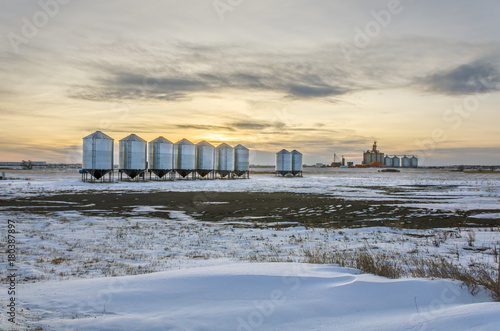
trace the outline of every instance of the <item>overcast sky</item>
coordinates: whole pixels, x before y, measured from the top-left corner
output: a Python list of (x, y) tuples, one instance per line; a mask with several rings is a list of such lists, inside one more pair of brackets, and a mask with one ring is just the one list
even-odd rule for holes
[(418, 0), (384, 1), (282, 0), (87, 1), (69, 0), (13, 1), (0, 2), (0, 161), (39, 160), (54, 162), (80, 162), (81, 138), (99, 129), (118, 141), (133, 132), (149, 141), (161, 135), (173, 142), (186, 138), (196, 143), (204, 139), (212, 143), (244, 144), (252, 150), (251, 163), (273, 164), (275, 152), (283, 148), (301, 150), (307, 163), (332, 162), (334, 152), (356, 163), (361, 163), (362, 153), (377, 139), (380, 151), (389, 154), (417, 154), (424, 165), (461, 164), (500, 164), (500, 3), (496, 1)]

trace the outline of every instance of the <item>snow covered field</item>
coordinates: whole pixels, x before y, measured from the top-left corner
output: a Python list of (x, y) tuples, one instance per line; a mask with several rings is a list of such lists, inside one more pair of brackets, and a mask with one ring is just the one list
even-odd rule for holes
[[(18, 213), (0, 216), (1, 224), (6, 224), (7, 218), (19, 220), (17, 237), (22, 257), (18, 263), (19, 273), (28, 281), (34, 281), (117, 276), (146, 273), (197, 266), (199, 260), (211, 263), (225, 263), (229, 261), (268, 261), (299, 262), (304, 260), (304, 250), (345, 251), (362, 248), (378, 253), (382, 252), (392, 255), (444, 257), (466, 267), (471, 263), (495, 266), (498, 258), (494, 251), (500, 251), (500, 228), (482, 228), (454, 229), (442, 228), (423, 230), (378, 227), (330, 229), (296, 226), (281, 228), (273, 224), (267, 227), (255, 227), (255, 223), (248, 220), (240, 222), (203, 222), (176, 211), (167, 211), (172, 218), (168, 220), (146, 217), (150, 208), (136, 208), (138, 215), (130, 217), (86, 217), (77, 212), (54, 212), (49, 216)], [(470, 235), (474, 237), (471, 247), (467, 241)]]
[(472, 296), (455, 282), (440, 280), (409, 279), (391, 280), (367, 274), (361, 275), (355, 270), (330, 266), (288, 263), (236, 263), (222, 266), (197, 268), (135, 276), (59, 282), (52, 281), (42, 284), (29, 284), (24, 287), (23, 294), (24, 308), (28, 315), (27, 322), (44, 322), (48, 329), (61, 330), (292, 330), (494, 330), (500, 326), (499, 304), (490, 302), (484, 294)]
[[(493, 302), (488, 291), (481, 291), (474, 296), (457, 281), (417, 279), (391, 280), (336, 266), (305, 264), (305, 251), (312, 250), (351, 252), (360, 249), (376, 254), (383, 252), (391, 256), (442, 257), (464, 268), (478, 265), (496, 268), (500, 246), (500, 176), (496, 174), (466, 174), (438, 171), (410, 170), (394, 174), (377, 173), (370, 169), (351, 171), (341, 169), (333, 173), (306, 174), (304, 178), (277, 178), (270, 175), (254, 175), (248, 180), (218, 180), (96, 184), (82, 183), (76, 171), (38, 171), (12, 173), (17, 180), (0, 181), (0, 196), (5, 201), (0, 216), (0, 224), (6, 225), (8, 219), (17, 221), (19, 291), (17, 295), (19, 328), (40, 327), (50, 330), (144, 330), (327, 330), (344, 329), (363, 330), (500, 329), (500, 303)], [(317, 193), (340, 198), (344, 201), (325, 210), (303, 207), (292, 212), (296, 218), (318, 217), (344, 209), (360, 200), (390, 205), (393, 209), (405, 207), (466, 213), (471, 220), (483, 219), (497, 226), (481, 226), (416, 229), (378, 226), (357, 228), (305, 226), (299, 222), (263, 222), (261, 216), (226, 216), (215, 222), (204, 221), (200, 214), (174, 209), (164, 205), (145, 204), (139, 199), (122, 214), (92, 213), (96, 206), (81, 200), (79, 210), (76, 203), (56, 201), (42, 211), (22, 206), (18, 199), (33, 199), (60, 194), (76, 195), (94, 193), (131, 194), (145, 192), (236, 192), (280, 192)], [(199, 202), (202, 207), (224, 207), (229, 202), (213, 200)], [(0, 258), (1, 277), (5, 280), (7, 260), (5, 254)], [(2, 310), (1, 330), (11, 328)], [(0, 293), (1, 305), (6, 307), (7, 289)]]
[(82, 183), (77, 170), (73, 170), (56, 171), (58, 170), (18, 171), (7, 175), (21, 180), (0, 181), (0, 199), (11, 199), (15, 197), (46, 195), (64, 192), (113, 192), (174, 191), (178, 192), (201, 191), (250, 192), (279, 192), (322, 193), (350, 199), (363, 199), (411, 201), (415, 206), (421, 206), (425, 204), (425, 208), (463, 209), (499, 209), (500, 195), (500, 173), (478, 173), (474, 174), (437, 170), (406, 169), (399, 173), (378, 173), (376, 169), (335, 169), (319, 174), (306, 174), (301, 178), (282, 178), (267, 174), (253, 174), (249, 180), (180, 180), (172, 182), (126, 182), (104, 183)]

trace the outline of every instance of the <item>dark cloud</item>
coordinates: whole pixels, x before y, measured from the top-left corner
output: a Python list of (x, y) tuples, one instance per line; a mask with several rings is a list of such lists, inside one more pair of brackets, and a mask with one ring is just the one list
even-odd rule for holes
[(322, 97), (340, 95), (346, 91), (339, 88), (328, 86), (323, 86), (303, 85), (291, 84), (288, 90), (290, 94), (294, 96), (303, 98), (318, 97)]
[[(135, 73), (126, 72), (112, 73), (110, 78), (103, 80), (96, 80), (95, 84), (73, 88), (69, 93), (69, 97), (87, 100), (104, 101), (135, 99), (150, 99), (171, 101), (189, 99), (189, 94), (196, 92), (216, 92), (226, 89), (247, 90), (278, 91), (297, 98), (311, 98), (339, 96), (347, 92), (347, 89), (326, 85), (320, 86), (310, 85), (306, 82), (298, 84), (292, 83), (282, 84), (280, 77), (256, 76), (249, 76), (242, 74), (233, 74), (222, 73), (218, 76), (211, 74), (203, 74), (190, 78), (184, 78), (172, 76), (162, 76), (158, 77), (142, 76)], [(268, 80), (267, 84), (260, 81)]]
[(433, 93), (449, 95), (462, 95), (480, 93), (485, 93), (498, 90), (500, 81), (500, 72), (494, 64), (482, 61), (478, 61), (473, 63), (459, 66), (450, 70), (438, 72), (417, 80), (417, 84), (421, 86), (426, 91)]
[(209, 86), (206, 81), (199, 79), (191, 79), (179, 77), (157, 77), (126, 71), (108, 73), (107, 78), (99, 78), (95, 79), (96, 86), (85, 86), (79, 87), (70, 92), (70, 97), (88, 100), (99, 101), (148, 99), (167, 100), (171, 101), (185, 98), (187, 93), (208, 90)]
[[(276, 92), (292, 99), (320, 99), (330, 102), (339, 102), (340, 96), (350, 93), (370, 90), (405, 87), (409, 86), (434, 93), (450, 95), (483, 92), (497, 89), (500, 75), (495, 65), (495, 49), (465, 43), (449, 44), (451, 52), (462, 52), (468, 57), (482, 60), (448, 70), (433, 72), (432, 59), (436, 55), (429, 51), (417, 56), (409, 45), (417, 44), (420, 48), (433, 50), (444, 41), (431, 38), (407, 38), (403, 40), (397, 39), (384, 39), (363, 51), (364, 55), (347, 62), (343, 56), (331, 51), (338, 49), (338, 45), (333, 43), (316, 48), (290, 51), (260, 50), (229, 45), (203, 45), (184, 43), (169, 44), (166, 53), (143, 49), (137, 50), (128, 48), (106, 49), (107, 52), (127, 53), (130, 61), (126, 63), (117, 62), (112, 64), (104, 60), (91, 60), (78, 66), (90, 74), (90, 82), (83, 86), (71, 86), (69, 92), (70, 97), (95, 101), (140, 100), (181, 101), (191, 99), (195, 93), (225, 94), (226, 90)], [(438, 61), (447, 63), (449, 56)]]
[(231, 123), (231, 126), (239, 130), (257, 130), (270, 129), (268, 128), (275, 129), (284, 129), (286, 126), (286, 124), (281, 122), (274, 122), (254, 121), (241, 121), (239, 122)]
[[(149, 61), (136, 61), (134, 65), (111, 64), (105, 61), (87, 63), (87, 71), (92, 75), (90, 84), (70, 87), (69, 97), (88, 100), (105, 101), (120, 99), (138, 99), (167, 100), (172, 101), (190, 98), (190, 94), (198, 92), (222, 92), (228, 89), (244, 91), (267, 91), (280, 92), (285, 95), (300, 99), (336, 97), (352, 90), (348, 83), (348, 73), (342, 65), (337, 65), (327, 50), (316, 50), (304, 53), (286, 54), (261, 52), (257, 53), (238, 49), (241, 53), (236, 57), (232, 54), (236, 51), (229, 46), (221, 48), (214, 46), (196, 47), (192, 45), (178, 44), (170, 50), (168, 61), (160, 57), (156, 53), (146, 54), (130, 54), (130, 57), (146, 56)], [(344, 77), (342, 81), (334, 79), (334, 77)]]
[(117, 72), (110, 81), (104, 80), (103, 84), (117, 84), (121, 86), (125, 86), (129, 85), (133, 87), (141, 87), (141, 89), (147, 89), (167, 91), (194, 91), (206, 88), (206, 84), (201, 80), (192, 80), (183, 78), (169, 77), (161, 77), (155, 78), (128, 72)]
[(330, 136), (335, 135), (347, 130), (334, 130), (321, 127), (290, 126), (285, 123), (278, 121), (250, 120), (238, 120), (240, 121), (227, 122), (222, 125), (187, 124), (175, 125), (175, 128), (205, 131), (220, 132), (242, 132), (261, 137), (280, 135), (280, 141), (267, 143), (273, 145), (272, 143), (281, 144), (283, 139), (288, 140), (299, 139), (313, 139), (313, 144), (317, 144), (317, 140), (309, 137), (314, 136), (320, 136), (323, 141), (325, 141), (325, 137), (332, 137)]
[(223, 83), (236, 88), (243, 87), (250, 89), (269, 89), (271, 86), (265, 84), (261, 81), (268, 79), (268, 78), (265, 74), (261, 76), (255, 74), (245, 73), (236, 73), (229, 76), (229, 82), (233, 82), (228, 84), (228, 80), (223, 77), (218, 77), (216, 81)]
[(235, 131), (234, 127), (226, 126), (205, 125), (193, 124), (183, 124), (179, 125), (176, 125), (177, 128), (184, 129), (190, 129), (205, 131), (222, 131), (220, 130), (227, 131)]
[(241, 121), (228, 122), (223, 125), (188, 124), (181, 124), (175, 125), (176, 128), (185, 129), (190, 129), (205, 131), (211, 131), (250, 132), (256, 132), (254, 134), (265, 135), (281, 134), (279, 135), (312, 133), (327, 134), (339, 133), (340, 131), (328, 129), (321, 127), (291, 127), (284, 123), (279, 121), (270, 122), (272, 121), (246, 120), (239, 120)]

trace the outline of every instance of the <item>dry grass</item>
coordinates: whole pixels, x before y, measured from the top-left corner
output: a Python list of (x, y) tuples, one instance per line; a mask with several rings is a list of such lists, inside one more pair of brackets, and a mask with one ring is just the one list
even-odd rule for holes
[(330, 250), (326, 251), (322, 249), (304, 249), (303, 252), (305, 258), (304, 262), (320, 264), (337, 264), (343, 267), (350, 267), (358, 269), (364, 272), (391, 278), (411, 277), (453, 279), (461, 281), (473, 295), (477, 294), (482, 287), (490, 291), (491, 295), (494, 300), (500, 301), (500, 260), (498, 261), (496, 269), (483, 263), (470, 265), (467, 269), (462, 266), (454, 264), (442, 257), (427, 258), (409, 257), (405, 257), (400, 255), (384, 253), (373, 253), (366, 247), (357, 250), (349, 251)]
[(58, 257), (53, 259), (50, 262), (50, 263), (55, 264), (60, 264), (68, 260), (66, 258)]
[(392, 278), (398, 278), (403, 276), (403, 270), (399, 265), (391, 260), (390, 256), (384, 253), (378, 254), (371, 254), (366, 248), (354, 251), (325, 251), (321, 249), (304, 249), (305, 262), (319, 264), (337, 264), (343, 267), (349, 267), (358, 269), (364, 272), (371, 273), (382, 276)]

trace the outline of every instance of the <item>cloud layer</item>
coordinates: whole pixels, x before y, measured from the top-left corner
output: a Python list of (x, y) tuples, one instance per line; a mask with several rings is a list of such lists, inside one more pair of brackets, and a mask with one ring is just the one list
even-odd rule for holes
[(500, 71), (497, 63), (482, 61), (476, 61), (472, 63), (461, 65), (450, 70), (434, 73), (422, 78), (418, 82), (426, 91), (439, 94), (452, 95), (462, 95), (493, 92), (498, 91), (500, 87)]
[[(500, 4), (489, 0), (477, 2), (442, 0), (401, 1), (402, 11), (383, 24), (373, 15), (388, 9), (386, 0), (364, 1), (318, 0), (313, 3), (303, 0), (254, 1), (232, 2), (233, 8), (220, 17), (210, 1), (87, 1), (73, 0), (64, 5), (30, 36), (26, 36), (26, 24), (44, 10), (37, 2), (13, 1), (0, 5), (0, 32), (4, 42), (0, 44), (0, 115), (4, 142), (12, 142), (22, 134), (25, 155), (63, 155), (69, 146), (77, 146), (81, 137), (97, 129), (121, 136), (135, 131), (149, 139), (161, 134), (172, 140), (184, 137), (199, 140), (246, 142), (254, 149), (272, 151), (281, 147), (303, 148), (307, 158), (325, 162), (333, 152), (359, 156), (377, 138), (392, 152), (416, 150), (415, 141), (429, 139), (435, 128), (449, 128), (445, 114), (456, 123), (464, 123), (456, 132), (447, 131), (447, 138), (437, 148), (468, 148), (500, 139), (497, 127), (500, 78), (500, 43), (498, 13)], [(474, 114), (449, 113), (454, 104), (475, 93), (487, 94)], [(0, 143), (1, 157), (19, 157), (16, 148)], [(26, 39), (15, 53), (8, 37), (12, 32)], [(350, 45), (355, 52), (348, 59), (342, 51), (342, 45)], [(458, 146), (459, 135), (467, 136), (467, 146)], [(360, 32), (366, 36), (364, 46), (356, 45)], [(366, 30), (377, 25), (379, 30)]]

